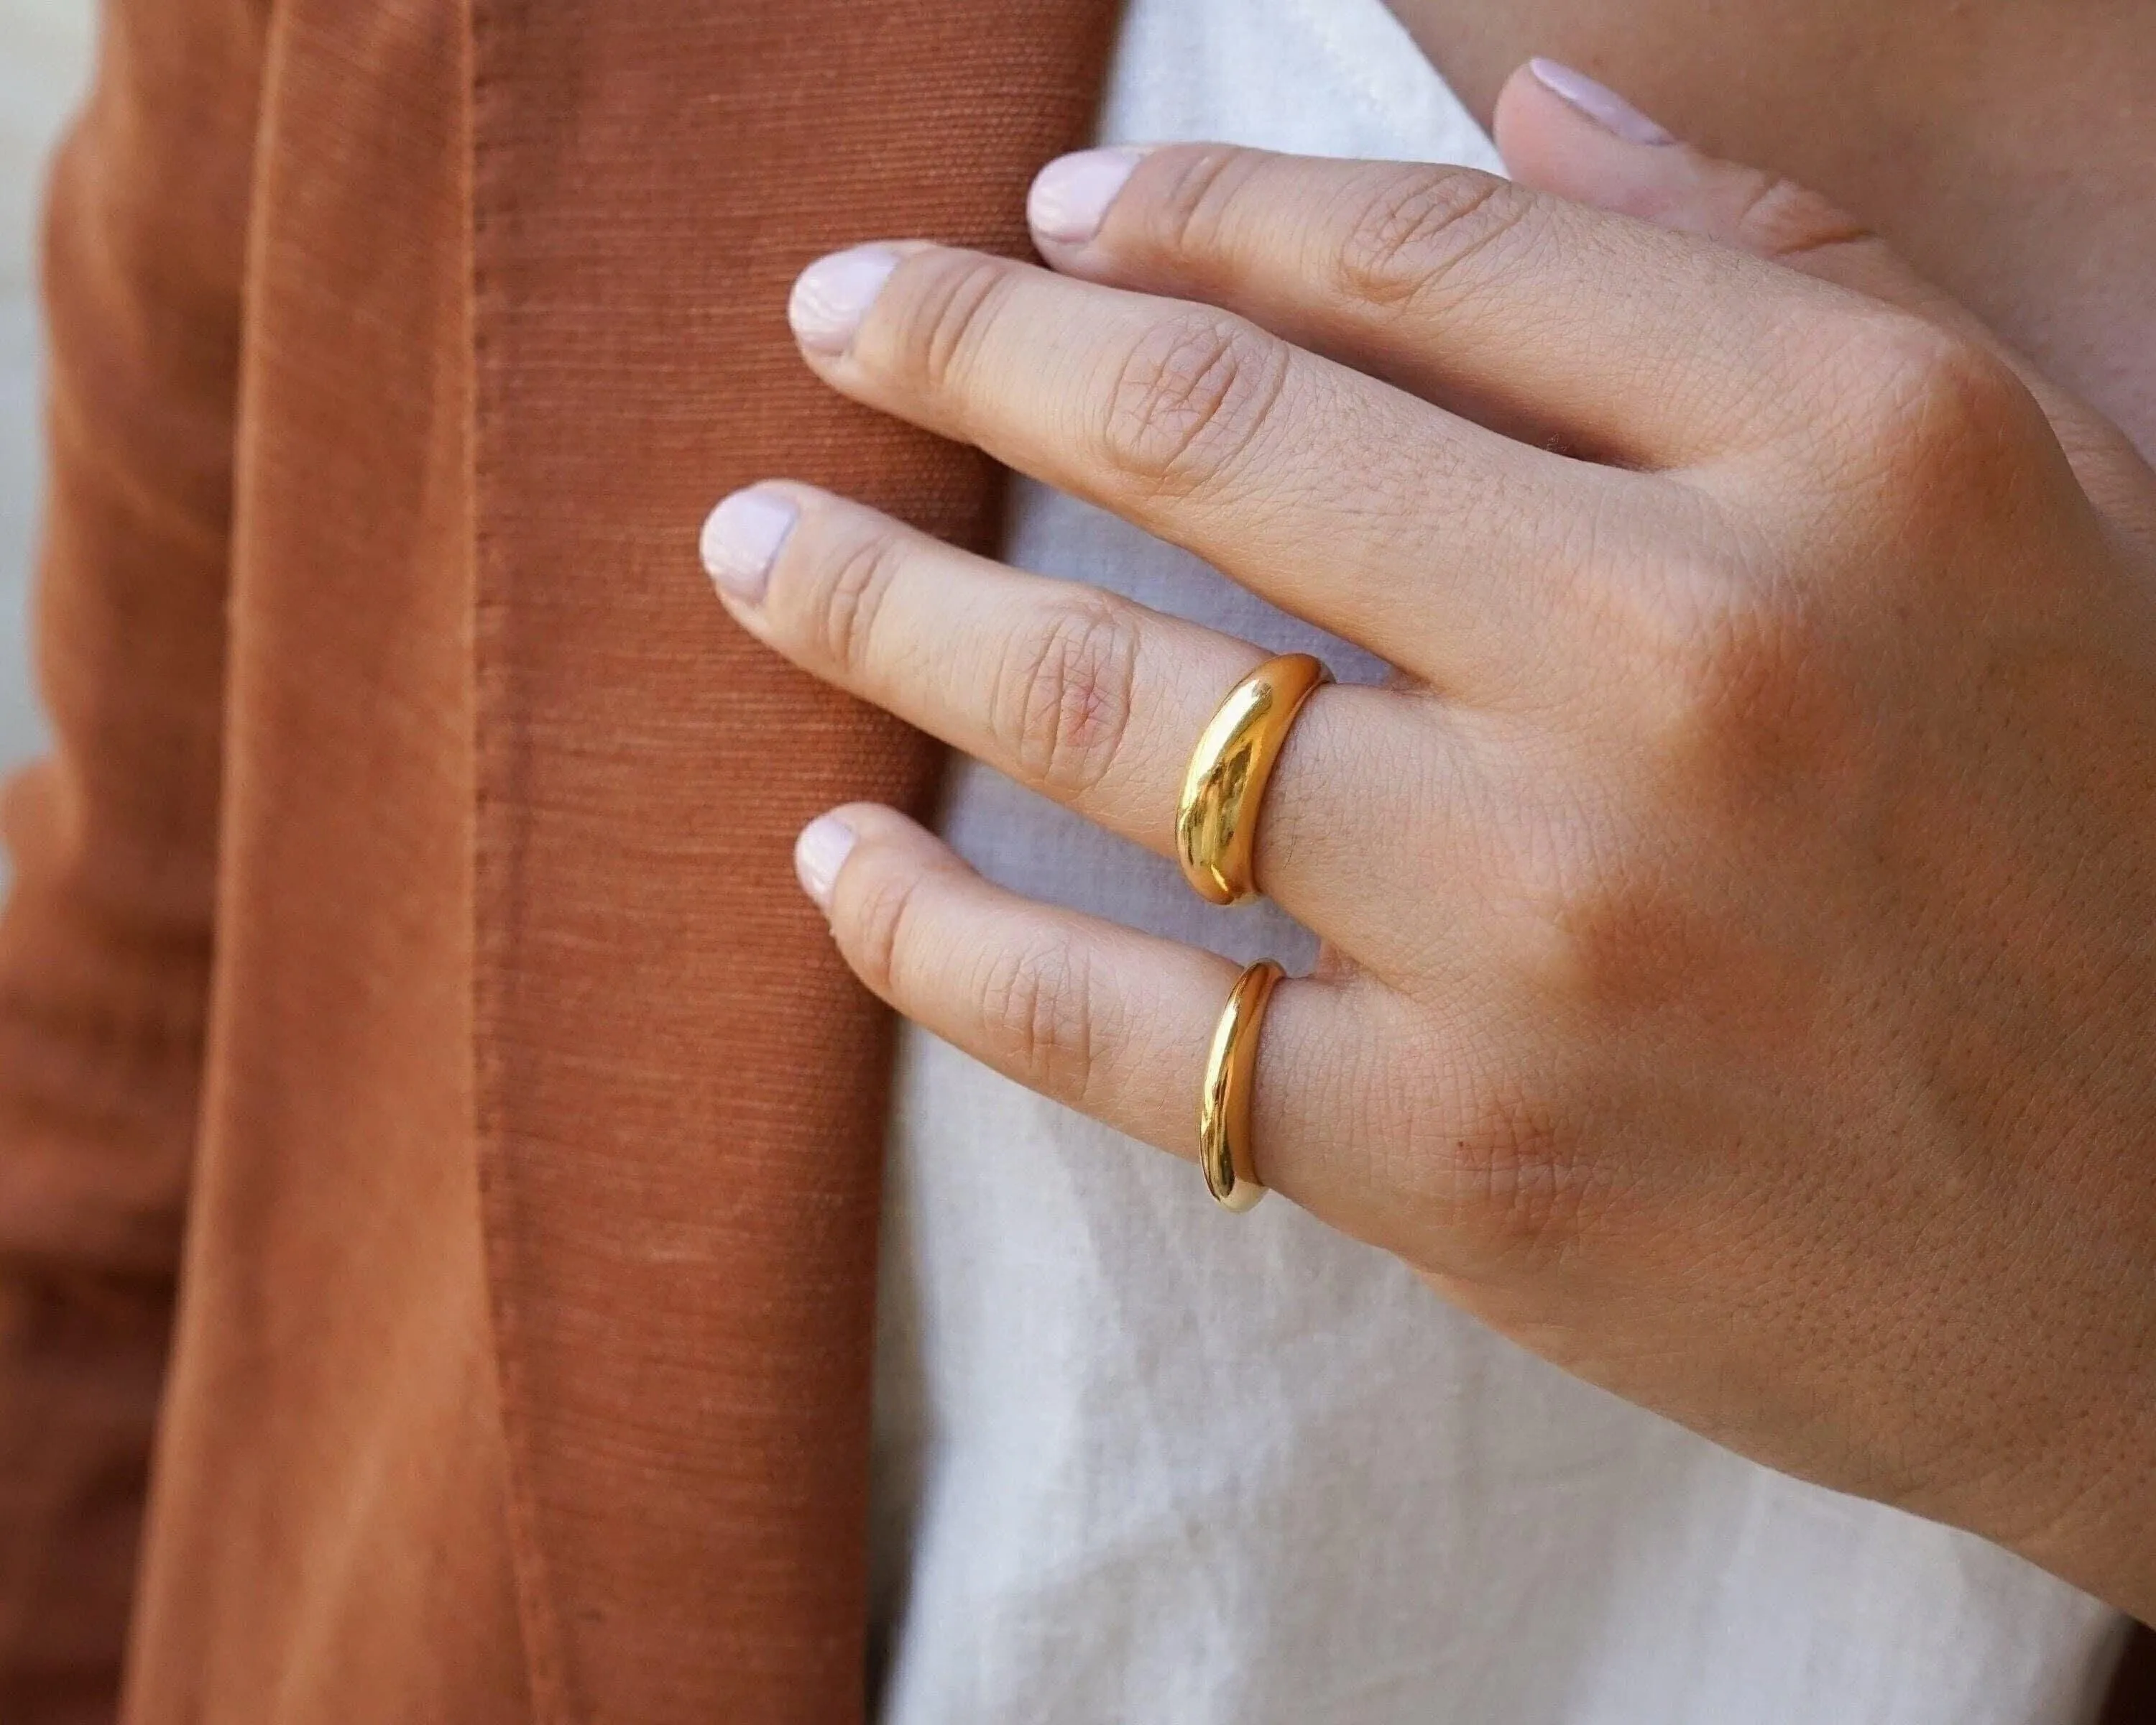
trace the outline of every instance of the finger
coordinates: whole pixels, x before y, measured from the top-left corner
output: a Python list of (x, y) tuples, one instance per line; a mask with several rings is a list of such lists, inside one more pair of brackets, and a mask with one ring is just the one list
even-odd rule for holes
[(1088, 177), (1096, 203), (1109, 177), (1081, 156), (1052, 164), (1038, 178), (1030, 206), (1036, 244), (1059, 271), (1229, 306), (1270, 330), (1532, 442), (1552, 441), (1596, 459), (1645, 469), (1684, 468), (1802, 431), (1823, 352), (1851, 317), (1851, 301), (1781, 271), (1463, 167), (1296, 157), (1219, 146), (1173, 146), (1125, 158), (1128, 175), (1101, 210), (1080, 207), (1058, 187)]
[(1917, 314), (1986, 347), (2007, 362), (2040, 402), (2092, 495), (2138, 501), (2147, 492), (2146, 469), (2130, 441), (2107, 420), (1996, 336), (1980, 318), (1915, 270), (1881, 236), (1811, 189), (1767, 170), (1711, 157), (1679, 141), (1608, 89), (1565, 66), (1539, 59), (1517, 69), (1500, 94), (1494, 131), (1508, 167), (1521, 184), (1713, 241)]
[[(1198, 1154), (1198, 1108), (1208, 1046), (1239, 968), (1218, 956), (1070, 911), (1035, 904), (987, 882), (927, 832), (887, 808), (855, 803), (810, 824), (795, 852), (803, 886), (825, 911), (841, 954), (865, 984), (899, 1012), (1007, 1076), (1142, 1141), (1191, 1160)], [(1262, 1028), (1253, 1097), (1252, 1142), (1260, 1182), (1300, 1202), (1326, 1204), (1346, 1120), (1336, 1111), (1339, 1086), (1317, 1076), (1356, 1061), (1358, 1016), (1346, 988), (1313, 980), (1290, 980), (1277, 989)]]
[(1617, 495), (1633, 479), (1565, 462), (1517, 444), (1209, 308), (1113, 291), (980, 254), (919, 247), (869, 249), (820, 261), (797, 284), (793, 311), (805, 355), (826, 380), (857, 399), (984, 449), (1007, 464), (1098, 503), (1198, 553), (1251, 589), (1426, 679), (1466, 693), (1474, 676), (1517, 675), (1520, 638), (1545, 627), (1553, 592), (1587, 551), (1585, 523), (1605, 542), (1638, 513)]
[(1520, 184), (1722, 243), (1912, 310), (1954, 310), (1943, 295), (1920, 280), (1871, 229), (1819, 195), (1763, 170), (1712, 160), (1690, 148), (1604, 86), (1554, 61), (1536, 60), (1517, 69), (1501, 93), (1493, 127), (1508, 167)]
[[(1250, 643), (1168, 616), (1092, 587), (1027, 574), (950, 547), (877, 511), (803, 485), (767, 484), (735, 495), (714, 511), (704, 532), (705, 558), (730, 609), (752, 632), (817, 676), (875, 704), (1097, 823), (1165, 856), (1174, 856), (1178, 798), (1190, 753), (1222, 699), (1268, 655)], [(1317, 932), (1354, 947), (1386, 922), (1368, 883), (1412, 860), (1416, 837), (1366, 818), (1375, 785), (1398, 783), (1409, 762), (1427, 776), (1428, 757), (1449, 746), (1435, 704), (1394, 691), (1334, 685), (1319, 691), (1301, 711), (1265, 798), (1257, 867), (1262, 889)]]

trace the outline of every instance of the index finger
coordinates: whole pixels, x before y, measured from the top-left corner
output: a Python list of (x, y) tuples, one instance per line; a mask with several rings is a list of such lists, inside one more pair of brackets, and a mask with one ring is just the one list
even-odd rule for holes
[(790, 310), (804, 356), (826, 381), (857, 399), (955, 439), (1183, 547), (1259, 594), (1451, 692), (1477, 699), (1515, 687), (1520, 642), (1546, 638), (1554, 598), (1594, 548), (1579, 523), (1594, 522), (1605, 548), (1622, 533), (1644, 539), (1654, 525), (1634, 475), (1568, 461), (1524, 446), (1207, 305), (1113, 290), (1001, 258), (931, 245), (873, 245), (819, 260), (798, 281)]
[(1029, 206), (1037, 244), (1058, 271), (1127, 288), (1204, 300), (1236, 311), (1278, 334), (1532, 442), (1553, 441), (1628, 466), (1671, 469), (1697, 465), (1794, 429), (1821, 385), (1824, 358), (1866, 307), (1862, 299), (1696, 238), (1573, 203), (1464, 167), (1297, 157), (1220, 145), (1085, 151), (1050, 164), (1037, 178)]

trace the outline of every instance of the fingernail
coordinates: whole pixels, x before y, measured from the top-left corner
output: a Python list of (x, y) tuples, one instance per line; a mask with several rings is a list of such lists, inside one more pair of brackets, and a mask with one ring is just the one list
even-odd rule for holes
[(855, 844), (857, 836), (850, 827), (834, 815), (826, 814), (811, 822), (799, 834), (794, 850), (795, 868), (801, 886), (819, 907), (828, 911), (836, 876)]
[(897, 253), (887, 246), (870, 245), (830, 254), (809, 265), (795, 281), (788, 306), (788, 321), (798, 341), (812, 350), (831, 355), (844, 352), (899, 260)]
[(1107, 211), (1142, 157), (1142, 151), (1127, 148), (1105, 148), (1066, 155), (1048, 164), (1035, 177), (1029, 196), (1028, 216), (1035, 234), (1066, 244), (1081, 244), (1096, 237)]
[(700, 536), (700, 550), (706, 570), (718, 586), (737, 600), (752, 604), (761, 602), (772, 567), (798, 517), (797, 507), (780, 495), (759, 489), (749, 489), (728, 495), (707, 516)]
[(1614, 91), (1582, 73), (1553, 60), (1537, 57), (1528, 62), (1531, 73), (1542, 85), (1606, 131), (1625, 141), (1640, 145), (1666, 146), (1678, 142), (1673, 136)]

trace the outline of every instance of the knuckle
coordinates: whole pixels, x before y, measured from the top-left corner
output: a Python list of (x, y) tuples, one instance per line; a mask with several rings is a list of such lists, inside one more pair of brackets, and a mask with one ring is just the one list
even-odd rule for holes
[(1855, 378), (1845, 398), (1853, 404), (1842, 425), (1851, 468), (1906, 507), (1960, 506), (1989, 495), (2025, 465), (2026, 434), (2036, 408), (2008, 364), (1978, 342), (1912, 314), (1872, 315), (1845, 345), (1844, 379)]
[(1064, 798), (1081, 796), (1101, 783), (1122, 750), (1131, 723), (1139, 642), (1137, 624), (1127, 606), (1102, 594), (1060, 602), (1016, 641), (993, 701), (993, 725), (1024, 778)]
[(1815, 785), (1846, 767), (1858, 742), (1862, 721), (1856, 685), (1844, 672), (1830, 625), (1789, 582), (1763, 588), (1743, 588), (1676, 608), (1658, 679), (1661, 705), (1650, 729), (1661, 764), (1687, 806), (1703, 810), (1725, 807), (1733, 814), (1793, 783)]
[(1728, 234), (1732, 243), (1759, 256), (1779, 261), (1794, 261), (1815, 253), (1869, 239), (1869, 231), (1824, 196), (1787, 177), (1761, 172), (1756, 173), (1735, 210)]
[(978, 991), (983, 1045), (994, 1063), (1030, 1086), (1066, 1101), (1082, 1104), (1106, 1033), (1089, 968), (1079, 947), (1050, 936), (1008, 947), (988, 956)]
[(1531, 196), (1505, 181), (1472, 170), (1431, 166), (1387, 168), (1363, 205), (1349, 220), (1337, 262), (1340, 289), (1349, 297), (1383, 305), (1396, 305), (1423, 299), (1458, 280), (1460, 267), (1517, 231), (1533, 204)]
[(1613, 830), (1567, 860), (1562, 879), (1545, 884), (1512, 952), (1540, 999), (1569, 1014), (1583, 1013), (1611, 1024), (1682, 1007), (1693, 996), (1698, 963), (1713, 947), (1703, 914), (1678, 884), (1682, 867), (1639, 835)]
[(907, 556), (905, 534), (887, 521), (865, 520), (838, 529), (819, 554), (807, 587), (808, 632), (827, 665), (842, 677), (856, 676), (869, 665), (875, 649), (877, 621), (885, 601)]
[(1768, 594), (1734, 592), (1679, 606), (1671, 656), (1676, 713), (1686, 726), (1708, 728), (1742, 722), (1784, 705), (1803, 679), (1811, 628), (1800, 608)]
[(860, 976), (874, 993), (893, 1000), (902, 993), (903, 970), (911, 947), (911, 933), (919, 904), (919, 895), (927, 877), (916, 870), (854, 868), (849, 871), (848, 885), (853, 890), (840, 894), (834, 904), (834, 927)]
[(1283, 346), (1245, 322), (1217, 312), (1195, 309), (1166, 317), (1149, 328), (1123, 362), (1110, 390), (1102, 437), (1105, 456), (1114, 469), (1154, 491), (1183, 495), (1200, 491), (1219, 482), (1259, 440), (1285, 383), (1288, 360)]
[(1156, 255), (1165, 257), (1207, 257), (1219, 253), (1229, 218), (1262, 157), (1255, 151), (1228, 146), (1200, 145), (1158, 151), (1149, 162), (1141, 243)]
[(893, 380), (927, 397), (937, 397), (962, 386), (1009, 290), (1014, 274), (1006, 259), (949, 249), (921, 254), (908, 260), (894, 278), (901, 314), (888, 325), (882, 357)]

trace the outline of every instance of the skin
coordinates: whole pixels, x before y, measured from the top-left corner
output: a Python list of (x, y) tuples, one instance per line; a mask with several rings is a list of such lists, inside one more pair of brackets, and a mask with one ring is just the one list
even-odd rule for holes
[[(1259, 879), (1327, 944), (1317, 973), (1282, 984), (1262, 1033), (1254, 1127), (1260, 1178), (1338, 1229), (1400, 1255), (1445, 1296), (1559, 1364), (1771, 1466), (1974, 1529), (2143, 1618), (2156, 1615), (2156, 480), (2125, 438), (1816, 195), (1681, 147), (1625, 142), (1523, 74), (1499, 100), (1499, 137), (1522, 186), (1450, 169), (1313, 162), (1194, 146), (1146, 154), (1088, 239), (1035, 187), (1043, 269), (910, 242), (810, 271), (794, 300), (805, 360), (833, 387), (1113, 509), (1401, 668), (1394, 686), (1321, 690), (1296, 726), (1264, 807)], [(790, 525), (767, 566), (717, 528), (706, 542), (732, 614), (777, 651), (1166, 855), (1184, 757), (1216, 702), (1261, 650), (1104, 594), (956, 552), (852, 502), (775, 481), (750, 508)], [(1219, 958), (1002, 892), (893, 810), (851, 805), (804, 834), (801, 872), (850, 964), (886, 1001), (1004, 1072), (1166, 1150), (1191, 1156), (1203, 1053), (1235, 971)], [(882, 284), (850, 325), (837, 288)]]
[(1553, 55), (1618, 88), (1680, 136), (1716, 156), (1768, 167), (1818, 189), (1890, 239), (1904, 256), (2053, 375), (2156, 450), (2156, 202), (2146, 193), (2156, 162), (2149, 92), (2156, 90), (2156, 30), (2137, 0), (1390, 0), (1394, 9), (1470, 105), (1488, 121), (1506, 77), (1532, 54)]

